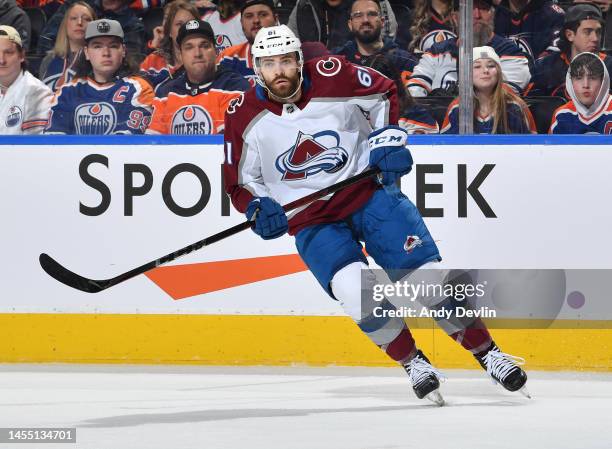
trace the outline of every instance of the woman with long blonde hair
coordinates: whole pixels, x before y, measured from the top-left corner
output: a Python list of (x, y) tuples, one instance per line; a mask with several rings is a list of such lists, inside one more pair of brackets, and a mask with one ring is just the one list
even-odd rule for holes
[[(504, 84), (500, 58), (492, 47), (485, 46), (473, 48), (474, 116), (474, 134), (522, 134), (537, 133), (534, 120), (525, 102), (508, 88)], [(459, 98), (456, 98), (449, 106), (442, 127), (441, 133), (458, 134)]]
[(83, 1), (77, 1), (68, 8), (60, 25), (54, 47), (45, 57), (42, 61), (39, 72), (40, 78), (46, 84), (54, 91), (58, 90), (61, 86), (71, 80), (74, 75), (74, 65), (78, 58), (85, 43), (85, 31), (88, 23), (96, 19), (96, 14), (93, 8), (87, 3)]

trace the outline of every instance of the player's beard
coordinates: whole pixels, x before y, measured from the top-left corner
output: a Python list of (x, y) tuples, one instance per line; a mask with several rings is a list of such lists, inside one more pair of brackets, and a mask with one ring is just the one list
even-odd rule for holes
[(382, 31), (382, 27), (372, 27), (374, 28), (369, 28), (363, 31), (359, 30), (355, 31), (354, 35), (357, 40), (364, 44), (370, 44), (379, 40)]
[[(297, 92), (300, 83), (300, 79), (299, 72), (296, 72), (293, 77), (284, 76), (284, 75), (276, 77), (271, 83), (266, 82), (266, 86), (267, 86), (271, 94), (278, 98), (286, 98), (292, 95)], [(289, 83), (281, 87), (274, 86), (279, 79), (283, 79), (288, 81)]]

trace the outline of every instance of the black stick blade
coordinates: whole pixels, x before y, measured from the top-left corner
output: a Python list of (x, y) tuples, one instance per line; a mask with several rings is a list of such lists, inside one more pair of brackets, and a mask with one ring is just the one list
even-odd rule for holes
[(89, 293), (97, 293), (108, 287), (104, 285), (106, 281), (98, 281), (85, 278), (67, 269), (60, 264), (47, 254), (43, 253), (39, 257), (40, 265), (47, 274), (58, 281), (70, 287)]

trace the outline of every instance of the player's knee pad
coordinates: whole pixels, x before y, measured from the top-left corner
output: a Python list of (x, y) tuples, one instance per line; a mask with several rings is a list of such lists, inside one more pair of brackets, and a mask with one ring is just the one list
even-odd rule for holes
[(394, 306), (385, 299), (378, 301), (374, 300), (374, 286), (378, 283), (374, 274), (364, 262), (354, 262), (344, 267), (335, 274), (331, 282), (331, 287), (334, 295), (339, 301), (345, 310), (376, 345), (385, 345), (394, 340), (405, 326), (403, 319), (395, 317), (391, 318), (386, 312), (390, 310), (396, 310)]

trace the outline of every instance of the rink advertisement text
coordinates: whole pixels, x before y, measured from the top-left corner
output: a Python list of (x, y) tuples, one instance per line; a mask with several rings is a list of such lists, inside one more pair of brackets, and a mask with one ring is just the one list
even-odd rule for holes
[[(84, 185), (99, 194), (98, 202), (90, 203), (80, 200), (78, 204), (80, 213), (87, 216), (98, 216), (108, 212), (113, 198), (122, 193), (123, 215), (127, 217), (136, 214), (135, 205), (141, 197), (155, 196), (162, 201), (169, 212), (181, 217), (192, 217), (198, 215), (208, 206), (212, 191), (210, 178), (206, 171), (210, 168), (194, 162), (185, 162), (170, 166), (161, 172), (142, 161), (136, 161), (129, 163), (114, 162), (105, 154), (89, 154), (80, 161), (77, 174)], [(435, 176), (451, 172), (456, 174), (456, 191), (454, 197), (458, 218), (468, 218), (468, 203), (472, 202), (484, 218), (498, 218), (492, 206), (492, 198), (486, 197), (482, 190), (488, 178), (492, 177), (495, 164), (484, 164), (416, 164), (414, 168), (414, 176), (410, 176), (416, 191), (415, 197), (411, 197), (419, 209), (424, 218), (442, 218), (449, 215), (450, 211), (430, 205), (433, 196), (440, 194), (449, 195), (451, 190)], [(175, 198), (172, 188), (175, 179), (181, 176), (190, 178), (192, 192), (197, 194), (196, 200), (190, 198), (191, 204), (183, 206), (181, 198)], [(230, 200), (224, 192), (223, 177), (221, 176), (218, 191), (221, 198), (220, 216), (230, 216)], [(153, 189), (155, 181), (161, 179), (161, 185), (157, 192)], [(98, 166), (97, 174), (92, 174), (92, 168)]]

